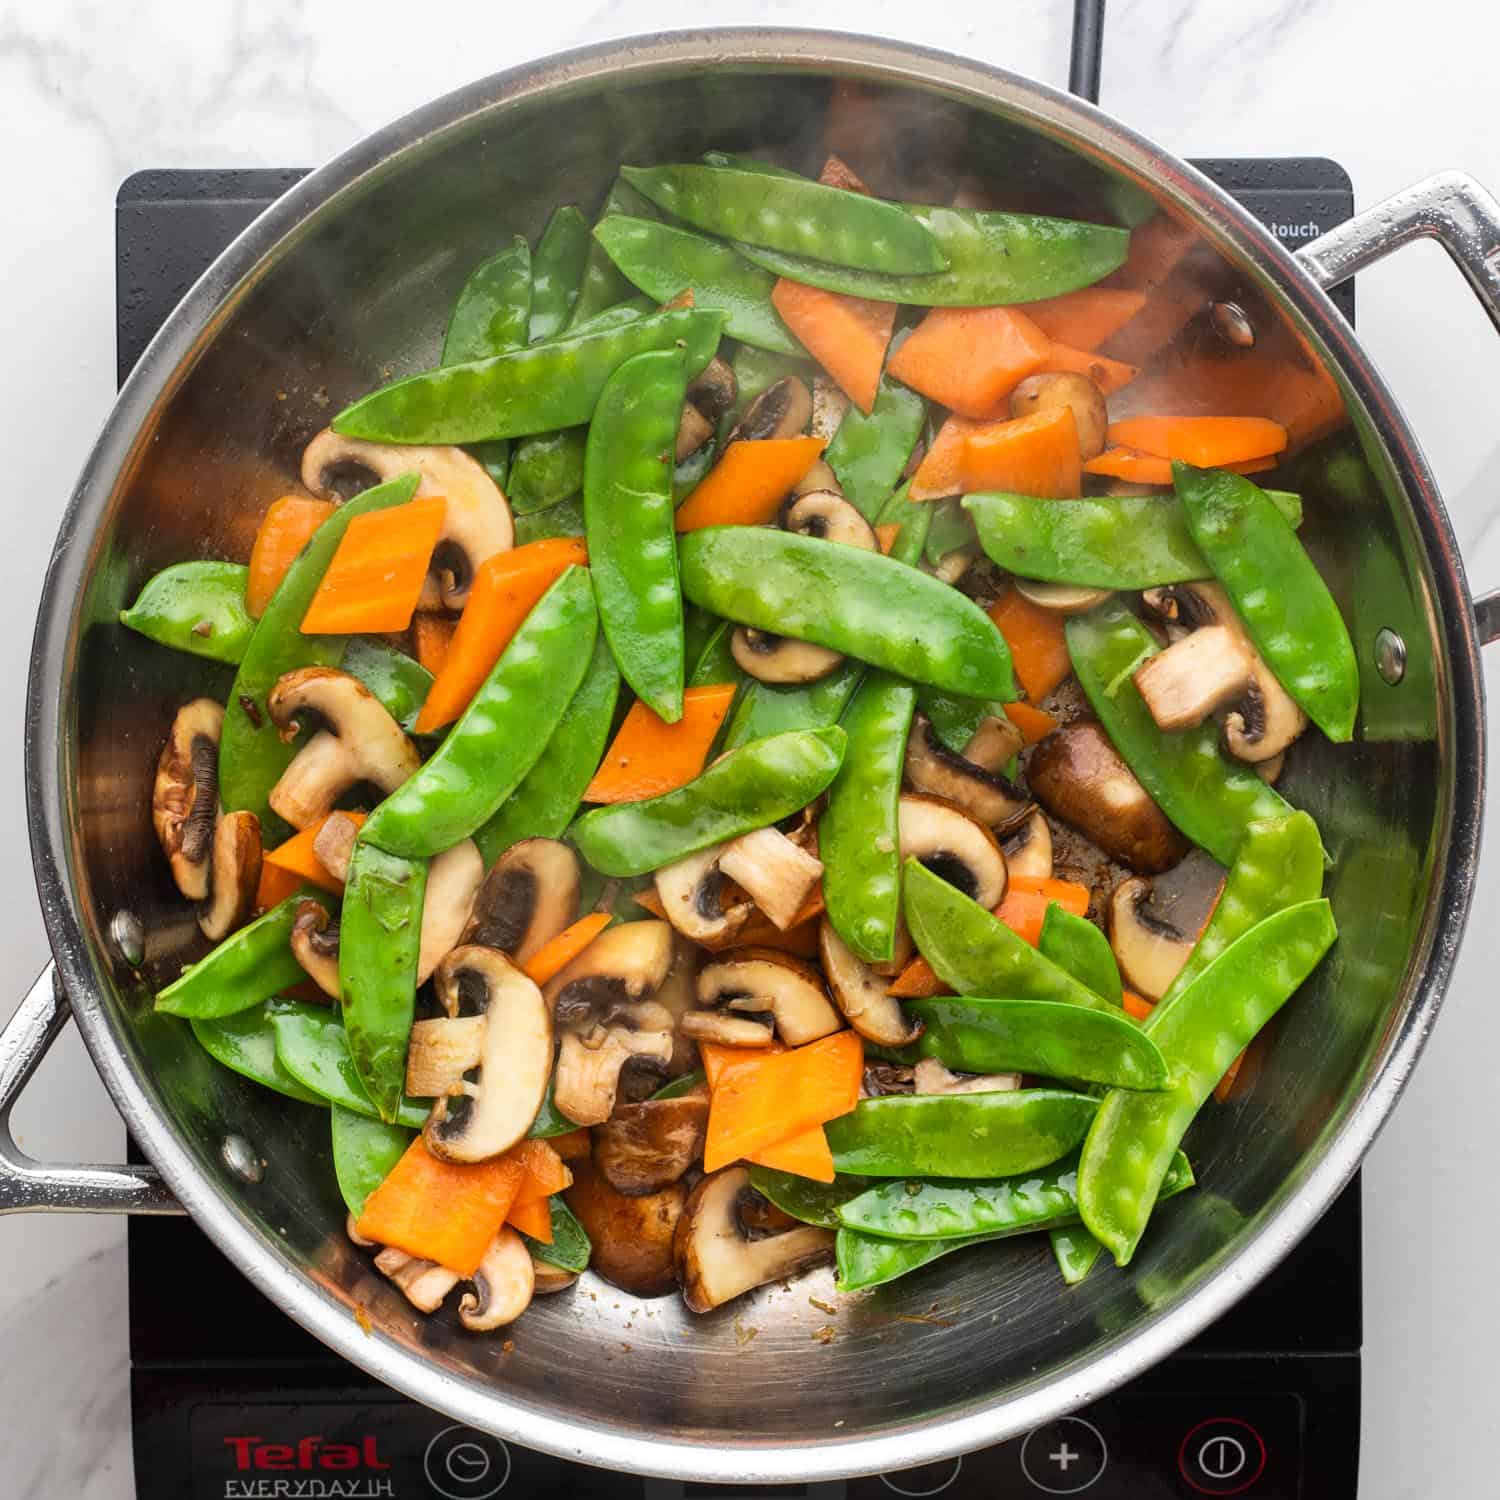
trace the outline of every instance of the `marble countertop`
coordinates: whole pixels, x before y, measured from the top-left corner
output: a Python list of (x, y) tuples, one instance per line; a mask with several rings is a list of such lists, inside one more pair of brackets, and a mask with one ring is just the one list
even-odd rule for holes
[[(708, 21), (850, 28), (920, 41), (1061, 84), (1066, 76), (1071, 6), (1064, 0), (958, 0), (918, 7), (878, 0), (551, 0), (545, 7), (439, 0), (402, 8), (344, 0), (198, 1), (0, 0), (0, 145), (11, 208), (0, 243), (1, 411), (6, 412), (9, 533), (0, 554), (0, 713), (21, 724), (31, 628), (54, 522), (114, 392), (113, 203), (120, 180), (144, 166), (314, 166), (403, 112), (476, 76), (574, 44)], [(1420, 25), (1394, 0), (1112, 0), (1106, 34), (1103, 105), (1181, 155), (1330, 155), (1348, 168), (1364, 205), (1435, 169), (1459, 166), (1500, 188), (1490, 48), (1463, 44), (1473, 8), (1462, 0), (1428, 0)], [(1362, 1497), (1379, 1500), (1482, 1493), (1494, 1486), (1483, 1434), (1492, 1430), (1493, 1346), (1500, 1329), (1500, 1287), (1488, 1264), (1499, 1220), (1489, 1142), (1472, 1125), (1493, 1094), (1493, 976), (1500, 964), (1500, 874), (1488, 856), (1457, 980), (1423, 1066), (1365, 1169), (1366, 1335)], [(121, 1500), (134, 1494), (129, 1454), (123, 1225), (107, 1219), (26, 1217), (0, 1223), (0, 1469), (11, 1500)], [(1424, 244), (1361, 276), (1360, 332), (1421, 435), (1448, 500), (1476, 589), (1500, 584), (1500, 491), (1493, 407), (1500, 380), (1500, 344), (1458, 275)], [(121, 1127), (75, 1036), (67, 1033), (15, 1115), (19, 1136), (36, 1155), (109, 1161), (122, 1150)], [(0, 947), (12, 954), (16, 999), (47, 956), (27, 860), (20, 733), (0, 740), (0, 845), (11, 850), (0, 888)]]

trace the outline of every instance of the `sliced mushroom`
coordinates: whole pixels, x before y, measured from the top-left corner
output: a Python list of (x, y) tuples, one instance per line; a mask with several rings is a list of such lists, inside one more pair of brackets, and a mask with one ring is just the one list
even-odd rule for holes
[(728, 845), (720, 844), (659, 869), (654, 874), (655, 891), (672, 926), (685, 937), (706, 946), (721, 947), (731, 942), (748, 919), (753, 909), (749, 902), (740, 903), (725, 911), (722, 903), (723, 878), (718, 861)]
[(677, 1283), (673, 1260), (673, 1239), (688, 1193), (679, 1181), (656, 1193), (631, 1197), (619, 1192), (586, 1160), (573, 1163), (574, 1181), (564, 1194), (565, 1202), (576, 1215), (592, 1242), (591, 1269), (629, 1294), (642, 1297), (659, 1297), (672, 1291)]
[(534, 1296), (550, 1295), (566, 1290), (574, 1285), (578, 1279), (578, 1273), (567, 1270), (540, 1259), (533, 1253), (531, 1257), (534, 1278), (533, 1291)]
[(1225, 746), (1235, 758), (1257, 765), (1279, 759), (1307, 727), (1308, 717), (1259, 658), (1251, 681), (1238, 705), (1224, 716), (1223, 726)]
[(872, 1098), (900, 1095), (912, 1095), (915, 1091), (914, 1070), (912, 1066), (872, 1059), (865, 1062), (861, 1083), (861, 1097)]
[(779, 930), (787, 930), (802, 909), (823, 875), (823, 863), (775, 827), (765, 827), (739, 837), (725, 846), (719, 860), (719, 871), (740, 886)]
[(741, 1218), (739, 1196), (751, 1185), (748, 1169), (732, 1167), (705, 1177), (689, 1196), (674, 1236), (674, 1259), (686, 1306), (695, 1313), (705, 1313), (762, 1284), (794, 1275), (828, 1261), (834, 1252), (833, 1232), (808, 1225), (763, 1238), (751, 1238)]
[(410, 1255), (391, 1246), (381, 1250), (375, 1257), (375, 1266), (399, 1287), (409, 1302), (421, 1312), (429, 1314), (436, 1311), (461, 1278), (458, 1274), (434, 1263)]
[(1113, 596), (1110, 590), (1026, 579), (1016, 577), (1011, 580), (1018, 593), (1031, 603), (1059, 614), (1070, 615), (1085, 612), (1098, 606)]
[(478, 1269), (471, 1279), (472, 1289), (463, 1295), (459, 1304), (459, 1320), (469, 1332), (487, 1332), (513, 1322), (526, 1310), (532, 1298), (535, 1280), (530, 1252), (514, 1229), (502, 1227), (486, 1251)]
[(1126, 986), (1149, 1000), (1159, 1001), (1183, 967), (1213, 909), (1224, 881), (1224, 870), (1202, 851), (1193, 851), (1173, 869), (1151, 880), (1136, 876), (1121, 882), (1111, 895), (1108, 908), (1111, 943)]
[(825, 915), (819, 925), (819, 953), (830, 990), (839, 1009), (855, 1031), (868, 1040), (884, 1046), (899, 1047), (914, 1041), (923, 1033), (923, 1024), (908, 1014), (898, 1000), (889, 994), (887, 981), (852, 952)]
[(995, 775), (1001, 775), (1012, 760), (1018, 756), (1025, 747), (1024, 738), (1020, 730), (1010, 718), (1002, 713), (983, 717), (962, 751), (964, 759)]
[(167, 857), (178, 889), (189, 900), (202, 901), (210, 889), (211, 859), (218, 811), (217, 764), (224, 712), (222, 705), (206, 697), (187, 702), (177, 713), (158, 761), (153, 793), (152, 818), (161, 847)]
[(671, 1099), (651, 1100), (617, 1107), (611, 1118), (593, 1131), (592, 1164), (615, 1190), (630, 1196), (657, 1192), (680, 1179), (701, 1155), (707, 1128), (708, 1098), (706, 1088)]
[(1091, 379), (1077, 372), (1053, 372), (1028, 376), (1015, 387), (1010, 398), (1010, 416), (1020, 418), (1063, 407), (1072, 411), (1076, 425), (1081, 459), (1086, 461), (1099, 455), (1105, 447), (1108, 424), (1107, 405), (1102, 391)]
[(900, 797), (898, 813), (900, 857), (914, 858), (987, 909), (999, 905), (1005, 895), (1007, 876), (1004, 856), (991, 830), (954, 804), (937, 797), (907, 793)]
[(804, 433), (812, 414), (812, 396), (806, 384), (798, 378), (789, 376), (775, 382), (759, 394), (751, 403), (731, 431), (726, 442), (790, 438)]
[(337, 499), (335, 483), (342, 473), (365, 472), (384, 482), (415, 470), (421, 476), (417, 496), (442, 496), (446, 502), (443, 525), (418, 607), (429, 610), (444, 608), (457, 611), (465, 605), (476, 569), (489, 557), (513, 547), (514, 530), (510, 506), (482, 465), (460, 447), (391, 445), (344, 437), (326, 428), (312, 439), (303, 453), (301, 473), (304, 486), (315, 495)]
[(1159, 728), (1170, 732), (1196, 727), (1215, 710), (1242, 697), (1251, 682), (1252, 661), (1238, 632), (1220, 624), (1198, 628), (1149, 658), (1133, 673), (1133, 680)]
[(302, 746), (269, 795), (270, 806), (297, 829), (306, 829), (331, 811), (336, 800), (357, 783), (369, 782), (389, 794), (417, 771), (421, 759), (409, 738), (371, 691), (355, 677), (330, 667), (299, 668), (282, 675), (266, 701), (269, 714), (284, 741), (291, 741), (300, 729), (299, 715), (315, 715), (326, 725)]
[(313, 854), (333, 878), (341, 882), (346, 881), (348, 867), (360, 825), (345, 812), (333, 812), (325, 819), (313, 841)]
[(1270, 759), (1257, 762), (1254, 767), (1257, 772), (1266, 783), (1273, 786), (1278, 782), (1284, 769), (1286, 753), (1282, 752)]
[(696, 452), (712, 439), (715, 433), (715, 425), (690, 401), (685, 401), (682, 408), (674, 449), (674, 460), (679, 463)]
[(544, 994), (559, 1026), (606, 1020), (623, 1004), (638, 1002), (653, 994), (665, 979), (673, 957), (672, 929), (665, 921), (645, 920), (611, 926), (546, 984)]
[(1078, 720), (1048, 735), (1034, 748), (1026, 771), (1030, 788), (1049, 813), (1082, 832), (1107, 854), (1138, 871), (1152, 874), (1172, 866), (1186, 850), (1185, 842), (1115, 750), (1101, 726), (1094, 720)]
[(420, 987), (431, 976), (443, 958), (457, 946), (468, 923), (476, 895), (485, 877), (483, 859), (473, 839), (465, 839), (430, 860), (423, 904), (416, 982)]
[(931, 569), (932, 575), (944, 583), (956, 585), (973, 564), (977, 555), (974, 549), (966, 546), (947, 552)]
[(538, 950), (578, 918), (581, 878), (577, 856), (571, 847), (555, 839), (536, 837), (520, 841), (503, 854), (484, 879), (472, 903), (472, 915), (463, 934), (463, 942), (483, 944), (509, 954), (517, 964), (524, 965)]
[(822, 438), (826, 442), (831, 442), (843, 420), (851, 403), (849, 399), (834, 381), (820, 371), (814, 378), (812, 390), (812, 412), (808, 429), (811, 436)]
[(800, 1046), (840, 1030), (840, 1016), (829, 1001), (817, 969), (787, 954), (771, 949), (752, 947), (736, 950), (705, 966), (698, 976), (698, 1000), (705, 1007), (773, 1017), (777, 1034), (788, 1046)]
[(818, 459), (792, 489), (791, 496), (797, 496), (818, 492), (824, 492), (843, 497), (842, 487), (834, 470), (825, 460)]
[(211, 890), (209, 897), (198, 908), (198, 925), (205, 936), (213, 941), (220, 941), (248, 921), (254, 912), (262, 864), (262, 846), (259, 821), (254, 812), (219, 813), (213, 836)]
[(1035, 809), (1001, 844), (1006, 858), (1008, 876), (1012, 878), (1049, 879), (1053, 876), (1053, 851), (1051, 831), (1044, 813)]
[(902, 973), (912, 960), (916, 951), (904, 918), (899, 915), (893, 941), (893, 952), (891, 960), (872, 963), (868, 965), (874, 974), (884, 979), (892, 979)]
[(462, 1084), (467, 1073), (481, 1066), (487, 1019), (481, 1015), (423, 1018), (412, 1023), (408, 1044), (405, 1092), (413, 1098), (440, 1098)]
[(461, 1163), (483, 1161), (503, 1153), (525, 1136), (540, 1109), (552, 1068), (553, 1031), (551, 1013), (537, 985), (498, 951), (475, 944), (455, 948), (437, 968), (434, 979), (440, 1001), (451, 1017), (467, 1009), (485, 1019), (479, 1066), (436, 1102), (422, 1134), (429, 1153), (444, 1160)]
[(586, 1031), (570, 1030), (562, 1034), (553, 1086), (553, 1101), (558, 1110), (577, 1125), (597, 1125), (608, 1119), (614, 1108), (623, 1068), (633, 1059), (647, 1058), (664, 1065), (672, 1058), (673, 1034), (668, 1014), (648, 1003), (616, 1017), (613, 1025), (595, 1024)]
[(769, 1022), (707, 1009), (686, 1012), (679, 1021), (679, 1032), (690, 1040), (709, 1042), (725, 1046), (745, 1048), (758, 1048), (771, 1046), (775, 1039), (774, 1028)]
[(693, 1010), (696, 1004), (696, 977), (702, 955), (699, 945), (674, 934), (672, 959), (665, 978), (652, 997), (653, 1003), (660, 1006), (671, 1015), (675, 1029), (672, 1055), (665, 1066), (667, 1077), (679, 1076), (696, 1070), (699, 1060), (696, 1046), (682, 1035), (680, 1023), (683, 1016)]
[(879, 551), (879, 541), (871, 525), (852, 504), (839, 493), (827, 491), (809, 491), (795, 496), (783, 510), (782, 521), (783, 529), (804, 535), (873, 551)]
[(336, 1000), (340, 998), (338, 955), (339, 949), (339, 925), (321, 903), (309, 899), (298, 903), (289, 944), (300, 966), (328, 996)]
[(925, 714), (915, 715), (907, 743), (904, 771), (906, 780), (916, 791), (945, 799), (985, 826), (1007, 828), (1023, 819), (1033, 806), (1029, 799), (1002, 774), (986, 769), (948, 748), (937, 736)]
[(1020, 1090), (1023, 1076), (1018, 1073), (974, 1074), (954, 1072), (936, 1058), (922, 1058), (913, 1067), (913, 1092), (918, 1095), (950, 1095)]
[(730, 646), (732, 658), (751, 677), (770, 684), (801, 684), (819, 680), (834, 671), (845, 659), (840, 653), (816, 644), (739, 625), (732, 631)]
[(738, 395), (738, 382), (731, 364), (722, 358), (716, 356), (687, 386), (687, 398), (708, 421), (716, 425), (733, 407)]

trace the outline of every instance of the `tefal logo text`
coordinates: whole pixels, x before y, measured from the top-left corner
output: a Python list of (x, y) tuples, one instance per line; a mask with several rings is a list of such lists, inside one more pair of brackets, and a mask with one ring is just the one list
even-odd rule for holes
[(230, 1436), (223, 1440), (232, 1451), (236, 1467), (239, 1471), (331, 1471), (356, 1469), (385, 1470), (391, 1466), (380, 1459), (375, 1435), (364, 1436), (358, 1446), (346, 1443), (330, 1443), (320, 1435), (303, 1437), (295, 1444), (268, 1442), (258, 1436)]

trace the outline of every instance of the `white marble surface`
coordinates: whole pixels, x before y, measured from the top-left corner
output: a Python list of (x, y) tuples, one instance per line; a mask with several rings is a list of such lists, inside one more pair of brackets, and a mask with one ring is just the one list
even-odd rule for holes
[[(1065, 78), (1070, 7), (1065, 0), (950, 0), (943, 6), (864, 0), (552, 0), (541, 6), (434, 0), (413, 6), (350, 0), (132, 0), (0, 0), (0, 146), (8, 203), (0, 240), (0, 407), (6, 439), (8, 536), (0, 552), (0, 715), (20, 724), (32, 620), (56, 514), (114, 392), (112, 203), (119, 180), (142, 166), (314, 165), (407, 109), (485, 72), (576, 43), (710, 21), (861, 28), (962, 52), (1058, 83)], [(1493, 18), (1467, 0), (1428, 0), (1417, 23), (1408, 4), (1388, 0), (1112, 0), (1104, 75), (1104, 105), (1180, 154), (1326, 154), (1345, 164), (1364, 204), (1435, 168), (1460, 165), (1500, 188), (1493, 106)], [(1366, 1323), (1363, 1496), (1378, 1500), (1489, 1493), (1500, 1285), (1489, 1271), (1498, 1210), (1486, 1120), (1493, 1098), (1493, 975), (1500, 964), (1500, 875), (1490, 857), (1454, 994), (1422, 1069), (1366, 1169)], [(27, 1218), (0, 1224), (0, 1474), (9, 1500), (119, 1500), (133, 1493), (128, 1449), (122, 1226), (105, 1220)], [(1422, 435), (1451, 504), (1477, 587), (1500, 583), (1494, 410), (1500, 347), (1456, 275), (1423, 246), (1361, 279), (1360, 329)], [(120, 1150), (120, 1128), (79, 1044), (68, 1035), (16, 1116), (24, 1141), (38, 1153), (107, 1160)], [(8, 851), (0, 894), (0, 950), (10, 953), (15, 994), (42, 964), (47, 946), (28, 875), (19, 732), (0, 740), (0, 847)]]

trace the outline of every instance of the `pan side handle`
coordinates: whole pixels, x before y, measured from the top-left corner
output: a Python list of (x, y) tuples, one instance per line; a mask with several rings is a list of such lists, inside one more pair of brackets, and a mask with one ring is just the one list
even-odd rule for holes
[(70, 1009), (53, 964), (47, 964), (0, 1035), (0, 1214), (32, 1211), (172, 1214), (184, 1212), (153, 1166), (52, 1165), (37, 1162), (22, 1151), (13, 1138), (10, 1125), (11, 1112), (24, 1087), (70, 1017)]
[[(1405, 245), (1419, 239), (1435, 239), (1444, 248), (1466, 278), (1495, 327), (1500, 331), (1500, 202), (1470, 175), (1448, 170), (1429, 177), (1355, 215), (1297, 252), (1297, 258), (1326, 291)], [(1500, 638), (1500, 591), (1493, 591), (1475, 600), (1477, 633), (1484, 644)]]

